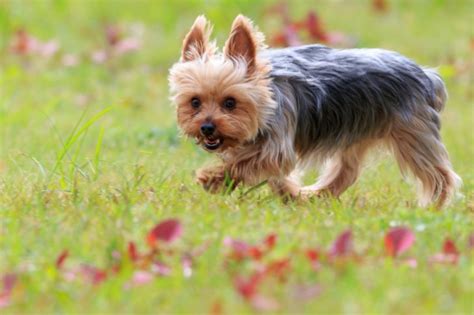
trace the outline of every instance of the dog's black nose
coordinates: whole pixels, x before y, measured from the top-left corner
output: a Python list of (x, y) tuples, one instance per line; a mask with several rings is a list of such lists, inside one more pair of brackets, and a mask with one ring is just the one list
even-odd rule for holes
[(214, 124), (210, 123), (205, 123), (200, 126), (201, 133), (205, 136), (210, 136), (214, 133), (215, 129), (215, 128)]

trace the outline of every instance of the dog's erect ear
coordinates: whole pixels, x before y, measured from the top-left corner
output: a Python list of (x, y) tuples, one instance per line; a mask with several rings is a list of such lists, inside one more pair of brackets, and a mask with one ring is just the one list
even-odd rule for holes
[(194, 23), (189, 32), (186, 36), (183, 42), (182, 52), (181, 57), (181, 61), (185, 62), (194, 60), (200, 58), (204, 57), (208, 57), (213, 54), (215, 50), (215, 46), (213, 43), (209, 43), (209, 39), (212, 28), (210, 24), (203, 15), (197, 17)]
[(233, 22), (230, 35), (224, 47), (224, 55), (229, 58), (236, 60), (243, 59), (247, 65), (248, 73), (253, 73), (256, 69), (256, 63), (257, 53), (263, 44), (263, 34), (259, 33), (254, 27), (252, 21), (243, 15), (238, 15)]

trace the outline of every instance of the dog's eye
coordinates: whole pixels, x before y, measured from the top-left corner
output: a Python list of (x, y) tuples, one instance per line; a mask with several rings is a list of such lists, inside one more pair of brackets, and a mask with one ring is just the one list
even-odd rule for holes
[(191, 102), (191, 106), (196, 109), (200, 107), (201, 103), (200, 99), (195, 97), (193, 98), (192, 98)]
[(236, 100), (234, 98), (230, 97), (226, 99), (225, 98), (223, 105), (225, 108), (231, 110), (235, 108), (236, 106)]

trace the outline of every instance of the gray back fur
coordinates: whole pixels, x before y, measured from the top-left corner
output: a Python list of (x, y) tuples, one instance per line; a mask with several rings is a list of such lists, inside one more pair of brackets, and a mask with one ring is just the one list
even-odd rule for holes
[(437, 111), (441, 110), (446, 97), (444, 84), (436, 73), (430, 70), (424, 70), (407, 58), (397, 53), (379, 49), (360, 49), (338, 50), (319, 45), (310, 45), (292, 48), (280, 49), (271, 49), (261, 52), (260, 56), (269, 60), (272, 66), (270, 75), (272, 79), (271, 87), (279, 107), (275, 113), (275, 121), (284, 120), (285, 130), (287, 137), (293, 137), (295, 151), (301, 158), (317, 150), (328, 153), (337, 149), (343, 149), (363, 139), (377, 136), (388, 131), (394, 118), (405, 122), (421, 111), (431, 111), (429, 116), (439, 126)]

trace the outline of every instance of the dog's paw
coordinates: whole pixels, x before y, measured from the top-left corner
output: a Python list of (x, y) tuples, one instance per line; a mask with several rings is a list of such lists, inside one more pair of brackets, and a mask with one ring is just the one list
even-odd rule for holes
[(299, 194), (299, 199), (303, 200), (304, 201), (309, 201), (318, 198), (330, 196), (330, 192), (329, 191), (325, 189), (321, 189), (307, 188), (304, 187), (300, 189)]
[(218, 193), (224, 190), (226, 177), (225, 175), (225, 171), (223, 167), (215, 167), (213, 168), (206, 168), (198, 170), (196, 178), (197, 183), (201, 185), (205, 190), (211, 193)]

